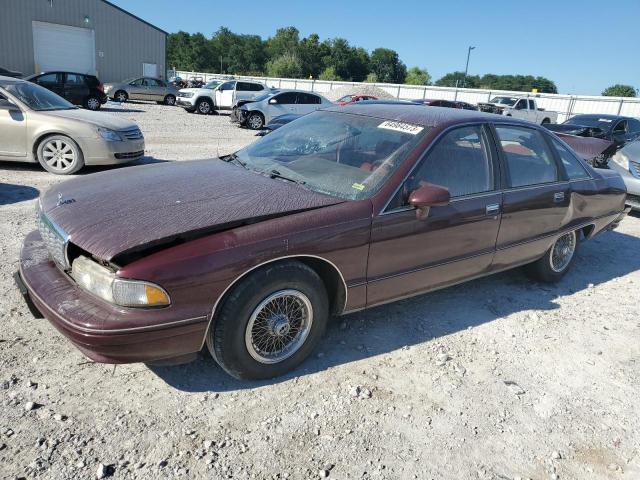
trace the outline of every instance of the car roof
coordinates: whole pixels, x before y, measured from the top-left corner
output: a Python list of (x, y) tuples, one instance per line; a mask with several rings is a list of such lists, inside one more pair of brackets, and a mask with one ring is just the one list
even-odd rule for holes
[(348, 106), (333, 106), (322, 110), (328, 111), (353, 114), (415, 124), (427, 127), (437, 127), (469, 122), (507, 122), (531, 126), (530, 122), (523, 121), (510, 117), (506, 118), (493, 114), (476, 111), (441, 107), (428, 107), (418, 104), (380, 103), (372, 102), (353, 103)]
[(581, 117), (598, 118), (614, 120), (617, 119), (629, 119), (633, 117), (630, 117), (622, 116), (610, 114), (577, 114), (570, 118)]
[(27, 80), (33, 78), (44, 75), (51, 74), (59, 74), (57, 73), (66, 74), (72, 74), (90, 77), (96, 77), (96, 75), (84, 73), (68, 71), (55, 70), (57, 71), (50, 71), (42, 72), (30, 75), (24, 78), (27, 79)]

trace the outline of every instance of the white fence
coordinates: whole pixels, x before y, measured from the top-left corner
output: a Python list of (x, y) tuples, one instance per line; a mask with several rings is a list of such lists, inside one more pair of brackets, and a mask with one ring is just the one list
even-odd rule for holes
[[(386, 91), (396, 98), (411, 99), (436, 99), (459, 100), (475, 104), (479, 102), (486, 102), (495, 95), (526, 95), (535, 97), (539, 107), (548, 110), (558, 112), (558, 122), (562, 122), (573, 115), (587, 113), (620, 115), (640, 118), (640, 98), (632, 98), (573, 95), (519, 92), (496, 90), (491, 90), (397, 84), (374, 83), (369, 85), (374, 85)], [(325, 93), (337, 88), (348, 85), (364, 85), (356, 82), (331, 81), (240, 76), (234, 76), (233, 79), (257, 80), (271, 87), (278, 88), (297, 89)], [(211, 74), (181, 71), (170, 71), (168, 77), (176, 75), (184, 79), (188, 79), (195, 76), (202, 77), (207, 81), (215, 79), (229, 79), (230, 77), (217, 74)]]

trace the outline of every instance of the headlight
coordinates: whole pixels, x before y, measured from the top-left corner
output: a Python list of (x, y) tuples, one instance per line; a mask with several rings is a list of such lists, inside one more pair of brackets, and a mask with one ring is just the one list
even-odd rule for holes
[(621, 152), (617, 152), (611, 159), (612, 160), (626, 170), (630, 170), (630, 165), (628, 156)]
[(99, 136), (108, 141), (123, 141), (122, 137), (116, 132), (116, 131), (101, 127), (98, 127), (97, 130)]
[(71, 275), (80, 287), (111, 303), (121, 306), (130, 307), (159, 306), (165, 306), (170, 304), (169, 296), (164, 289), (149, 282), (119, 278), (110, 270), (84, 256), (80, 256), (73, 261)]
[(190, 98), (194, 96), (194, 93), (192, 92), (179, 92), (178, 95), (179, 97), (186, 98)]

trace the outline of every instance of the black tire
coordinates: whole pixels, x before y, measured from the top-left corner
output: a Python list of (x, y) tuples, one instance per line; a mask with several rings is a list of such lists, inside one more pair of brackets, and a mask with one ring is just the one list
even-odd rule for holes
[(176, 97), (174, 96), (175, 95), (169, 94), (165, 96), (163, 103), (166, 105), (172, 106), (175, 105), (176, 101)]
[[(60, 175), (68, 175), (78, 172), (84, 165), (84, 160), (83, 153), (77, 143), (69, 137), (64, 135), (51, 135), (42, 139), (38, 145), (37, 152), (37, 158), (42, 167), (49, 172)], [(73, 160), (67, 165), (63, 165), (69, 160), (65, 157), (64, 161), (56, 162), (54, 156), (53, 159), (51, 153), (57, 150), (73, 153)]]
[(127, 92), (123, 90), (118, 90), (114, 95), (114, 100), (123, 103), (127, 101), (128, 101), (128, 96)]
[[(328, 321), (329, 311), (329, 301), (323, 281), (313, 269), (297, 261), (286, 261), (267, 265), (253, 272), (239, 282), (223, 301), (207, 333), (206, 342), (209, 351), (220, 366), (234, 378), (254, 380), (274, 378), (292, 370), (311, 354), (323, 335)], [(248, 341), (245, 337), (251, 318), (265, 299), (285, 290), (304, 294), (311, 305), (311, 321), (305, 338), (291, 355), (275, 363), (267, 363), (257, 360), (249, 350)]]
[(214, 110), (214, 106), (210, 99), (204, 98), (202, 98), (197, 101), (196, 106), (196, 111), (201, 114), (207, 115), (212, 114)]
[(250, 112), (246, 119), (245, 123), (250, 129), (255, 130), (261, 130), (264, 126), (265, 120), (263, 115), (259, 112)]
[[(534, 262), (525, 266), (525, 272), (533, 279), (547, 283), (554, 283), (559, 281), (568, 271), (575, 260), (579, 250), (580, 242), (580, 231), (573, 231), (559, 237), (541, 258)], [(574, 241), (573, 252), (568, 262), (560, 268), (552, 268), (553, 263), (552, 258), (554, 249), (558, 243), (569, 235), (574, 235)]]
[(100, 109), (101, 108), (101, 104), (100, 100), (97, 96), (91, 95), (84, 100), (83, 106), (87, 109), (92, 111), (96, 111)]

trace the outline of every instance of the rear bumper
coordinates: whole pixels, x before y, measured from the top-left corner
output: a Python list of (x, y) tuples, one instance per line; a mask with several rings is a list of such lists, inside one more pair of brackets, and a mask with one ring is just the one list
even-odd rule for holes
[[(34, 231), (26, 237), (21, 255), (19, 272), (15, 280), (28, 305), (32, 304), (36, 312), (40, 312), (56, 329), (66, 337), (85, 355), (96, 362), (115, 363), (150, 362), (184, 356), (200, 351), (208, 322), (206, 316), (181, 320), (179, 308), (173, 306), (158, 310), (148, 309), (127, 309), (106, 303), (77, 287), (75, 283), (52, 262), (38, 232)], [(162, 323), (153, 324), (156, 318), (163, 318)]]

